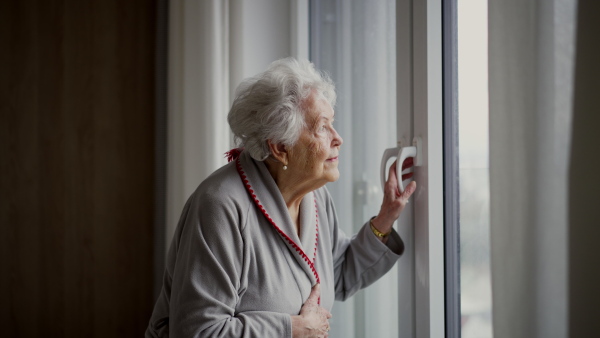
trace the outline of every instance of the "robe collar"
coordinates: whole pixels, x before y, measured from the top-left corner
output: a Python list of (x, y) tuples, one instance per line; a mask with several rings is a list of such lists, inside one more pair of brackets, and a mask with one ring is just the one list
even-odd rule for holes
[(300, 217), (300, 236), (298, 236), (281, 193), (264, 162), (255, 160), (246, 152), (241, 149), (234, 149), (226, 154), (229, 160), (234, 161), (238, 172), (252, 200), (265, 217), (274, 228), (285, 243), (296, 260), (300, 264), (311, 280), (312, 284), (320, 283), (319, 275), (315, 267), (318, 243), (318, 211), (315, 197), (313, 192), (308, 193), (301, 201), (299, 213)]

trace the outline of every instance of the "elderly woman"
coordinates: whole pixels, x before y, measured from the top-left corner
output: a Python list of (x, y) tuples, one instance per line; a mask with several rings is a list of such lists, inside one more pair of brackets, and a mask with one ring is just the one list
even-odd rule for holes
[[(222, 167), (201, 183), (185, 205), (168, 254), (163, 288), (155, 307), (145, 337), (257, 337), (326, 337), (329, 329), (330, 310), (335, 299), (344, 300), (384, 275), (398, 259), (403, 250), (403, 243), (392, 227), (416, 187), (413, 181), (402, 194), (398, 191), (394, 165), (390, 169), (380, 213), (364, 225), (353, 238), (349, 238), (340, 229), (333, 201), (324, 184), (338, 180), (338, 156), (343, 140), (333, 127), (335, 95), (333, 82), (315, 70), (310, 62), (288, 58), (274, 62), (264, 73), (244, 81), (238, 88), (228, 119), (239, 148), (229, 152), (230, 163)], [(410, 158), (403, 166), (412, 166)]]

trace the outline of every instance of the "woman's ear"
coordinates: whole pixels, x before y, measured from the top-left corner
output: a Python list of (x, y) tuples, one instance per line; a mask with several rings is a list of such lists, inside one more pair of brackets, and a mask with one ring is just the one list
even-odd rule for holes
[(276, 144), (272, 143), (271, 140), (267, 140), (272, 156), (280, 162), (287, 166), (288, 162), (288, 152), (286, 146), (280, 143)]

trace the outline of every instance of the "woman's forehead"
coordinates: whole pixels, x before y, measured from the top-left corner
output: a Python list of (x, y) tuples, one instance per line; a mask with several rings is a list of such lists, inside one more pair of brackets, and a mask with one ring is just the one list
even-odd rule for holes
[(322, 95), (317, 95), (313, 94), (306, 100), (305, 112), (307, 120), (311, 120), (311, 121), (323, 119), (333, 119), (335, 113), (329, 103)]

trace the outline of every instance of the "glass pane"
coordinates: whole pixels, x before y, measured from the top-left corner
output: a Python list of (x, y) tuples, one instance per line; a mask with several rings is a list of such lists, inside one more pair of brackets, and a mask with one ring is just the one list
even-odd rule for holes
[[(335, 202), (340, 224), (347, 235), (352, 235), (371, 217), (378, 213), (383, 197), (379, 182), (379, 168), (382, 150), (396, 144), (395, 0), (312, 0), (311, 4), (311, 59), (319, 69), (328, 72), (336, 84), (337, 97), (335, 127), (344, 140), (340, 153), (340, 180), (327, 186)], [(336, 302), (332, 312), (330, 337), (398, 337), (397, 317), (398, 313), (397, 268), (394, 268), (377, 282), (345, 302)]]
[(489, 241), (490, 210), (489, 187), (489, 157), (487, 41), (487, 0), (457, 0), (458, 105), (459, 135), (460, 253), (461, 315), (461, 337), (466, 338), (483, 338), (492, 337), (490, 258)]

